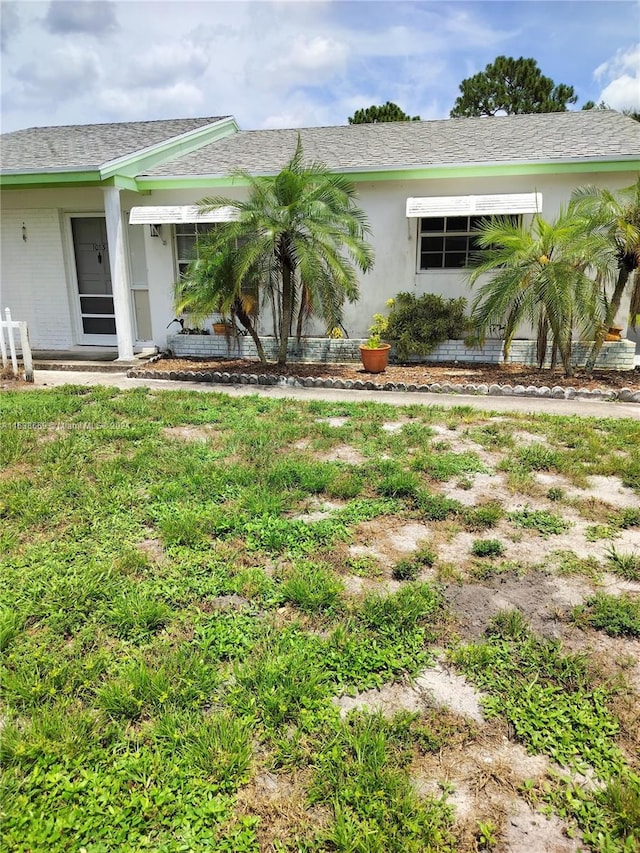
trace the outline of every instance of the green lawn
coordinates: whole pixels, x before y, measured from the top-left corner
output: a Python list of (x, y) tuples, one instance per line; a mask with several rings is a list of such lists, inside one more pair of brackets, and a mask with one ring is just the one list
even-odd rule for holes
[[(530, 533), (545, 542), (568, 529), (562, 514), (570, 507), (617, 537), (640, 526), (640, 422), (490, 415), (462, 407), (451, 409), (226, 398), (216, 394), (64, 387), (58, 390), (4, 393), (0, 399), (0, 529), (3, 762), (2, 831), (5, 851), (298, 851), (417, 852), (491, 849), (492, 829), (480, 820), (474, 836), (459, 831), (444, 782), (438, 794), (419, 794), (412, 784), (412, 768), (452, 743), (451, 720), (445, 713), (378, 715), (362, 710), (341, 717), (333, 698), (413, 677), (434, 662), (434, 650), (446, 648), (454, 666), (487, 694), (486, 714), (509, 722), (516, 740), (572, 769), (592, 768), (604, 786), (587, 792), (555, 777), (521, 795), (555, 812), (584, 833), (587, 849), (632, 852), (639, 841), (640, 781), (622, 738), (614, 700), (626, 689), (599, 676), (582, 656), (571, 655), (505, 613), (479, 641), (460, 636), (446, 602), (443, 584), (455, 571), (438, 563), (438, 543), (462, 531), (473, 535), (467, 583), (477, 572), (500, 573), (503, 550), (496, 524), (510, 542)], [(552, 471), (579, 487), (588, 475), (616, 476), (639, 496), (638, 512), (572, 503), (559, 488), (549, 498), (551, 509), (514, 511), (494, 500), (470, 507), (441, 493), (446, 482), (468, 488), (474, 476), (494, 470), (536, 500), (535, 471)], [(433, 525), (434, 540), (390, 567), (348, 548), (372, 531), (411, 521)], [(607, 598), (607, 611), (592, 617), (592, 601), (575, 618), (584, 624), (637, 626), (637, 609), (624, 621)], [(632, 581), (638, 572), (634, 555), (623, 555), (619, 540), (608, 565), (585, 564), (583, 576), (616, 568), (616, 553)], [(494, 469), (474, 451), (458, 452), (446, 444), (447, 432), (501, 457)], [(527, 450), (511, 435), (520, 429), (546, 438), (546, 445)], [(337, 447), (357, 453), (358, 462), (341, 462)]]

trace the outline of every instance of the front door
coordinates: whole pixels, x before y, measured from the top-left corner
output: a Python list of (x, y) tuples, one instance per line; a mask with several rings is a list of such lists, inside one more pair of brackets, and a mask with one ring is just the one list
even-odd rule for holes
[(75, 217), (71, 219), (80, 314), (82, 343), (112, 345), (117, 342), (105, 217)]

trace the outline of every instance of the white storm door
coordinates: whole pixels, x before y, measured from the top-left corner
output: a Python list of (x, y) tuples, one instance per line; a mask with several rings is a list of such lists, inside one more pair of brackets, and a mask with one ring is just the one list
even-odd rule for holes
[(104, 217), (72, 217), (71, 221), (79, 306), (81, 343), (111, 346), (117, 344), (115, 317), (109, 259), (106, 221)]

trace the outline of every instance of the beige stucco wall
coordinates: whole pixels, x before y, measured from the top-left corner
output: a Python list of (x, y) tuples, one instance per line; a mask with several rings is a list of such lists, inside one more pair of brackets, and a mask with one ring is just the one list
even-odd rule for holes
[[(632, 184), (638, 175), (632, 172), (617, 173), (513, 178), (438, 179), (415, 181), (384, 181), (357, 183), (358, 201), (368, 214), (372, 232), (370, 239), (376, 255), (374, 270), (361, 277), (359, 302), (345, 307), (344, 324), (351, 337), (365, 337), (374, 312), (384, 312), (386, 301), (403, 289), (416, 293), (435, 292), (447, 298), (462, 296), (473, 300), (464, 275), (458, 271), (417, 271), (418, 220), (405, 218), (406, 197), (503, 193), (542, 192), (544, 219), (554, 219), (575, 186), (591, 183), (616, 190)], [(3, 191), (1, 199), (1, 228), (0, 307), (9, 306), (15, 318), (27, 320), (34, 348), (64, 348), (80, 342), (76, 288), (69, 231), (69, 215), (104, 213), (102, 189), (47, 190)], [(152, 237), (148, 226), (130, 226), (142, 230), (154, 343), (161, 348), (166, 344), (167, 325), (173, 317), (172, 295), (176, 272), (175, 245), (171, 226), (162, 226), (162, 239)], [(246, 191), (243, 187), (225, 190), (203, 188), (194, 190), (164, 190), (142, 195), (124, 191), (120, 194), (123, 211), (139, 205), (192, 205), (205, 195), (220, 194), (240, 199)], [(263, 310), (262, 333), (269, 333), (270, 310)], [(306, 333), (325, 333), (320, 323), (309, 324)], [(22, 222), (27, 230), (27, 242), (22, 241)], [(628, 307), (624, 304), (620, 314), (626, 319)]]
[[(558, 176), (457, 179), (432, 179), (417, 181), (381, 181), (356, 184), (359, 205), (367, 212), (372, 232), (370, 239), (375, 251), (375, 265), (372, 271), (360, 277), (360, 299), (355, 305), (345, 305), (344, 324), (350, 337), (365, 337), (373, 314), (385, 311), (386, 301), (399, 292), (407, 290), (418, 296), (431, 291), (447, 298), (465, 297), (471, 303), (473, 296), (464, 274), (456, 270), (419, 272), (417, 268), (418, 234), (418, 220), (405, 218), (406, 199), (411, 196), (432, 196), (540, 192), (543, 197), (542, 217), (552, 220), (567, 202), (574, 187), (589, 183), (615, 190), (631, 185), (636, 179), (636, 172)], [(174, 271), (169, 264), (170, 247), (160, 247), (157, 242), (149, 247), (148, 262), (154, 287), (162, 292), (165, 316), (170, 315), (170, 294)], [(242, 198), (243, 188), (231, 190), (211, 190), (200, 193), (191, 191), (155, 191), (138, 203), (151, 205), (194, 204), (204, 195), (219, 193), (232, 198)], [(310, 322), (306, 330), (308, 334), (325, 334), (321, 323)], [(268, 320), (271, 312), (263, 311), (262, 333), (271, 332)], [(623, 304), (620, 315), (627, 318), (628, 306)], [(156, 294), (156, 305), (160, 305), (160, 298)], [(522, 330), (523, 337), (528, 335), (528, 330)], [(619, 324), (626, 325), (626, 318)]]

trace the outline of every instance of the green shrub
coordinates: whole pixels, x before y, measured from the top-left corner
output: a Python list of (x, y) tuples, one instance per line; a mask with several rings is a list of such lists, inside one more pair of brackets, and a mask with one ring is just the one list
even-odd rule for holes
[(417, 550), (412, 557), (400, 559), (396, 564), (392, 572), (392, 577), (396, 580), (416, 580), (420, 574), (420, 570), (424, 567), (432, 567), (436, 560), (436, 555), (431, 549), (425, 546)]
[(620, 553), (611, 545), (607, 551), (607, 559), (609, 570), (615, 574), (620, 576), (630, 581), (640, 581), (640, 552)]
[(398, 359), (406, 360), (413, 355), (427, 355), (440, 343), (446, 340), (465, 338), (471, 329), (469, 318), (465, 314), (466, 300), (462, 298), (447, 300), (434, 294), (425, 294), (418, 298), (407, 292), (401, 292), (395, 297), (393, 306), (389, 315), (386, 335), (389, 340), (394, 342)]
[(523, 528), (536, 530), (540, 535), (546, 538), (550, 535), (558, 535), (566, 531), (571, 527), (571, 523), (563, 519), (559, 516), (544, 510), (532, 510), (527, 506), (522, 510), (509, 513), (508, 517), (515, 525)]

